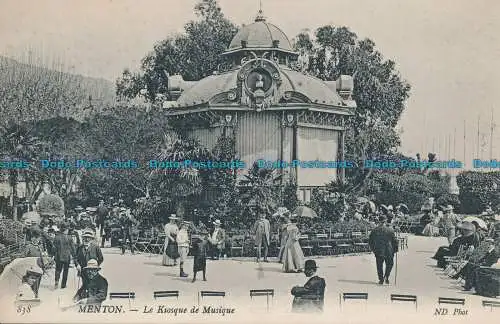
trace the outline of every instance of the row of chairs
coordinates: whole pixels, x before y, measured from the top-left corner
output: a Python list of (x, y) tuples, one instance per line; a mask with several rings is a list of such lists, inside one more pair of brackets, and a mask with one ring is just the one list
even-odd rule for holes
[[(360, 300), (368, 302), (369, 293), (352, 293), (339, 293), (339, 307), (342, 308), (342, 304), (349, 300)], [(275, 289), (260, 289), (256, 290), (250, 290), (250, 298), (265, 296), (267, 300), (267, 309), (269, 312), (269, 304), (275, 295)], [(415, 310), (418, 310), (418, 297), (415, 295), (391, 294), (390, 297), (391, 303), (396, 302), (412, 302), (415, 306)], [(437, 301), (439, 305), (445, 304), (465, 306), (465, 298), (438, 297)], [(200, 305), (202, 299), (206, 297), (226, 297), (226, 292), (222, 291), (200, 291), (198, 294), (198, 305)], [(129, 299), (129, 307), (131, 307), (131, 300), (136, 298), (135, 292), (109, 293), (109, 299)], [(162, 298), (179, 298), (179, 291), (155, 291), (152, 297), (156, 300)], [(490, 307), (491, 312), (495, 308), (500, 308), (500, 302), (489, 300), (482, 300), (482, 307)]]
[[(269, 311), (269, 306), (270, 298), (274, 298), (274, 289), (258, 289), (256, 290), (250, 290), (250, 298), (253, 299), (254, 297), (265, 296), (267, 299), (267, 308)], [(136, 296), (135, 292), (115, 292), (109, 294), (109, 300), (118, 299), (128, 299), (129, 303), (129, 309), (131, 306), (131, 300), (135, 300)], [(206, 297), (219, 297), (226, 298), (226, 292), (222, 291), (200, 291), (198, 294), (198, 305), (200, 305), (202, 299)], [(153, 291), (153, 297), (155, 301), (161, 298), (179, 298), (179, 291)]]
[[(358, 232), (323, 234), (325, 233), (309, 234), (302, 234), (299, 239), (300, 244), (306, 255), (312, 255), (314, 251), (321, 255), (337, 255), (351, 253), (360, 253), (369, 251), (369, 247), (367, 241), (367, 234), (359, 231)], [(154, 254), (159, 253), (163, 247), (165, 238), (163, 235), (149, 238), (140, 238), (134, 242), (134, 248), (138, 251)], [(230, 251), (233, 256), (239, 255), (243, 257), (244, 253), (246, 235), (233, 235), (230, 239)], [(398, 238), (400, 241), (400, 248), (408, 247), (408, 237), (399, 235)], [(279, 242), (278, 237), (273, 237), (273, 241), (279, 246)], [(191, 239), (193, 241), (200, 237), (192, 234)]]

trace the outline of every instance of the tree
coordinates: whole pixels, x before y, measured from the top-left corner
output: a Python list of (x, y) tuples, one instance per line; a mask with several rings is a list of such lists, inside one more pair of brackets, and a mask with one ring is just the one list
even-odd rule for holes
[(41, 144), (38, 138), (33, 133), (33, 128), (25, 124), (16, 124), (12, 122), (8, 122), (7, 124), (0, 127), (0, 153), (5, 160), (15, 162), (24, 161), (28, 163), (27, 168), (21, 167), (17, 167), (9, 168), (8, 173), (9, 179), (9, 183), (12, 189), (13, 213), (14, 220), (17, 220), (17, 203), (18, 199), (17, 192), (17, 185), (19, 182), (21, 176), (25, 176), (30, 169), (30, 166), (34, 165), (35, 159), (40, 148)]
[(280, 181), (282, 177), (276, 169), (259, 168), (258, 164), (256, 162), (244, 177), (239, 182), (239, 192), (242, 203), (248, 211), (249, 208), (254, 208), (269, 215), (279, 207), (281, 191), (279, 190), (280, 186)]
[(199, 80), (211, 74), (220, 64), (224, 63), (224, 58), (220, 54), (225, 51), (227, 46), (237, 31), (237, 27), (225, 18), (216, 0), (200, 0), (193, 10), (200, 20), (188, 22), (185, 26), (184, 34), (171, 37), (161, 41), (155, 45), (153, 51), (142, 59), (141, 73), (135, 73), (125, 70), (122, 75), (117, 81), (117, 95), (129, 98), (135, 98), (141, 89), (147, 89), (147, 99), (154, 101), (158, 94), (167, 95), (168, 75), (181, 74), (185, 80)]
[[(350, 119), (346, 139), (346, 158), (355, 161), (361, 168), (363, 159), (376, 159), (383, 155), (394, 154), (400, 143), (399, 134), (395, 128), (405, 107), (405, 101), (409, 97), (410, 85), (402, 79), (396, 69), (396, 63), (391, 60), (384, 60), (382, 54), (376, 50), (374, 41), (367, 39), (359, 40), (356, 34), (346, 27), (324, 26), (317, 29), (313, 39), (308, 33), (302, 33), (297, 36), (295, 43), (296, 49), (302, 53), (301, 61), (305, 63), (303, 69), (308, 73), (325, 80), (336, 80), (341, 75), (352, 75), (355, 81), (353, 98), (357, 103), (357, 108), (354, 117)], [(356, 181), (351, 181), (352, 186), (349, 190), (360, 190), (365, 180), (371, 176), (372, 171), (360, 168), (348, 169), (347, 176)]]

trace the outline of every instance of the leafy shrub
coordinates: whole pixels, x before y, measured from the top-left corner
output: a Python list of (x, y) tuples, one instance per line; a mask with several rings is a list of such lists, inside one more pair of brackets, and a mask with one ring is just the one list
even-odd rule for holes
[(500, 182), (500, 172), (490, 172), (486, 173), (480, 172), (469, 171), (460, 173), (457, 177), (457, 183), (460, 189), (459, 197), (461, 204), (461, 212), (465, 214), (477, 214), (482, 212), (489, 202), (494, 206), (500, 205), (500, 195), (498, 189), (498, 185)]
[(64, 214), (64, 203), (62, 199), (58, 196), (53, 194), (44, 194), (39, 200), (37, 206), (37, 210), (40, 215), (44, 215), (63, 216)]
[(374, 194), (377, 204), (396, 205), (400, 203), (404, 203), (408, 205), (410, 212), (418, 212), (426, 199), (433, 197), (437, 200), (444, 196), (449, 198), (448, 187), (449, 178), (437, 176), (435, 174), (429, 175), (411, 173), (407, 173), (400, 175), (384, 173), (374, 174), (373, 177), (367, 180), (367, 194)]

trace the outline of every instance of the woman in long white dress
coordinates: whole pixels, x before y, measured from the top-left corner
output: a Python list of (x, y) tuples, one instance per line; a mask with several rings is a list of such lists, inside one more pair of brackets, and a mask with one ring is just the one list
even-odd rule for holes
[(284, 272), (299, 272), (303, 270), (304, 266), (304, 255), (302, 250), (300, 246), (299, 239), (300, 235), (299, 230), (297, 226), (297, 219), (293, 214), (291, 220), (290, 218), (290, 223), (287, 227), (287, 239), (284, 250), (283, 255), (283, 268)]
[(165, 241), (163, 251), (163, 260), (162, 264), (165, 266), (175, 266), (179, 257), (177, 242), (176, 240), (179, 229), (176, 223), (178, 219), (175, 214), (171, 214), (169, 218), (170, 222), (166, 224), (164, 229), (166, 234)]

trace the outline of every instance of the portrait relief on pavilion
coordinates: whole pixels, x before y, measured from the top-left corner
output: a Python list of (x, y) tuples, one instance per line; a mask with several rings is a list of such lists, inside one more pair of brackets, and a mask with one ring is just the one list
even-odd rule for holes
[(238, 88), (241, 92), (241, 104), (257, 110), (255, 111), (261, 111), (278, 103), (281, 96), (280, 92), (281, 78), (281, 74), (275, 62), (266, 59), (258, 58), (247, 62), (242, 66), (238, 74)]

